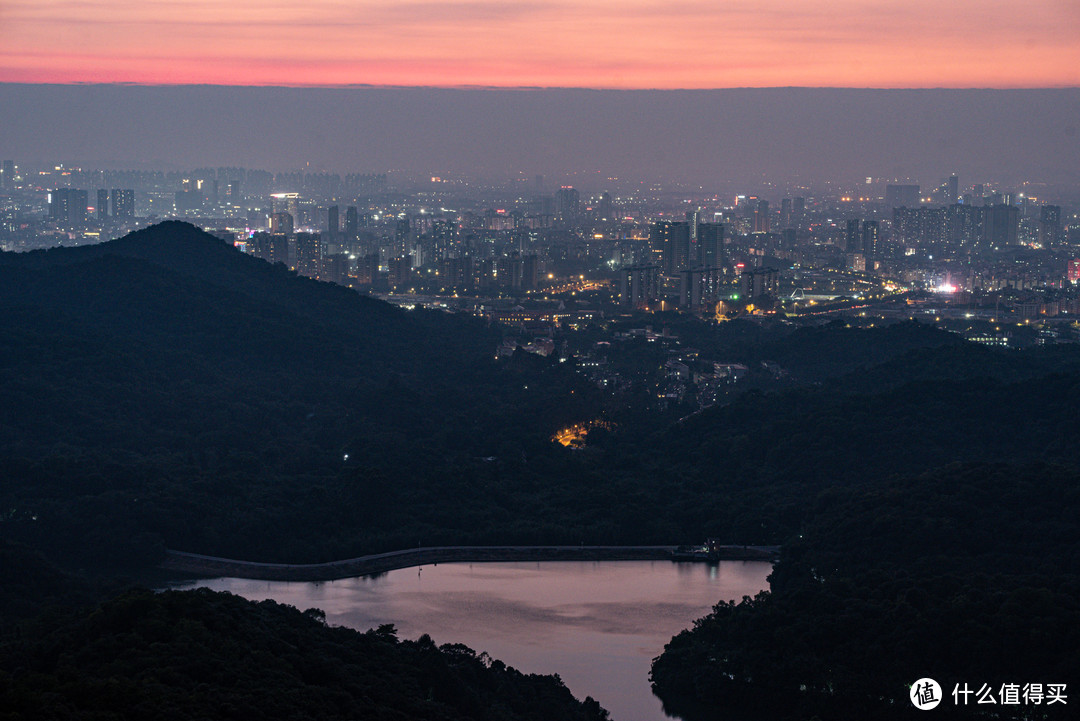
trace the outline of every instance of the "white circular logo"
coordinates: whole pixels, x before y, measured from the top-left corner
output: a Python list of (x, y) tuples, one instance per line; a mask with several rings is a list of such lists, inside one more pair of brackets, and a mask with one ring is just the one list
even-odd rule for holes
[(930, 678), (921, 678), (911, 686), (909, 695), (912, 702), (915, 707), (921, 710), (929, 710), (938, 706), (942, 699), (942, 691), (940, 685), (934, 680)]

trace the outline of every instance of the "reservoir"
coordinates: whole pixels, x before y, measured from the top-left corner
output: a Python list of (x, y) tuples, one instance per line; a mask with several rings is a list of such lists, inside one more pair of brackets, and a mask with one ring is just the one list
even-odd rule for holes
[(715, 564), (656, 561), (573, 561), (543, 562), (448, 563), (395, 570), (376, 576), (321, 582), (274, 582), (227, 578), (195, 581), (174, 586), (178, 588), (206, 587), (256, 600), (270, 599), (302, 609), (322, 608), (329, 624), (364, 630), (389, 623), (396, 627), (400, 638), (415, 639), (426, 632), (437, 644), (462, 643), (526, 673), (558, 674), (579, 700), (591, 695), (618, 721), (661, 721), (667, 718), (648, 681), (649, 666), (673, 635), (688, 627), (720, 601), (738, 600), (767, 589), (771, 563), (755, 561), (723, 561)]

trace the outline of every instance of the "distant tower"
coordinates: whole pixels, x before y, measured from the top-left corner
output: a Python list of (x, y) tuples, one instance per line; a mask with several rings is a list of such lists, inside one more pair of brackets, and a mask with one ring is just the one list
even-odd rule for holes
[(135, 218), (134, 189), (114, 189), (111, 191), (112, 213), (113, 217), (118, 218)]
[(598, 210), (601, 220), (610, 221), (614, 220), (614, 213), (612, 197), (608, 192), (603, 192), (598, 206)]
[(331, 237), (336, 236), (339, 231), (339, 208), (336, 204), (328, 207), (327, 216), (328, 221), (327, 225), (328, 232)]
[(359, 220), (357, 208), (356, 206), (348, 206), (346, 211), (345, 224), (345, 232), (349, 239), (357, 238), (359, 230)]
[(1043, 205), (1040, 210), (1040, 217), (1038, 227), (1038, 234), (1039, 242), (1043, 248), (1051, 248), (1060, 244), (1061, 240), (1061, 210), (1060, 206), (1054, 205)]
[(701, 223), (698, 227), (698, 239), (697, 246), (698, 254), (697, 263), (700, 268), (722, 268), (724, 255), (724, 225), (720, 223)]
[(859, 253), (863, 251), (860, 227), (860, 219), (854, 218), (846, 220), (845, 239), (845, 252), (850, 254), (853, 253)]
[(769, 212), (769, 202), (766, 200), (759, 200), (756, 208), (754, 212), (754, 232), (769, 233), (771, 226)]
[(88, 191), (69, 188), (59, 188), (49, 193), (50, 218), (65, 226), (72, 227), (77, 227), (85, 225), (87, 219), (88, 199)]
[(226, 197), (229, 202), (234, 205), (239, 205), (241, 202), (241, 182), (238, 180), (229, 181), (226, 187)]
[(10, 190), (10, 189), (14, 188), (15, 168), (14, 162), (11, 160), (4, 160), (0, 169), (0, 189)]
[(793, 217), (792, 219), (795, 224), (799, 223), (803, 220), (805, 213), (805, 198), (796, 196), (793, 200)]
[(784, 198), (781, 202), (781, 210), (780, 214), (781, 218), (781, 228), (790, 228), (792, 221), (792, 202), (791, 198)]
[(97, 189), (96, 214), (97, 220), (102, 221), (107, 220), (109, 213), (109, 193), (107, 189)]
[(294, 231), (294, 218), (290, 213), (284, 212), (275, 212), (270, 214), (270, 232), (273, 234), (292, 235)]
[(296, 255), (296, 270), (298, 274), (314, 278), (319, 278), (321, 271), (322, 254), (321, 249), (321, 236), (317, 233), (297, 233), (295, 241)]
[(878, 221), (868, 220), (863, 223), (862, 237), (863, 253), (867, 259), (877, 258), (880, 250), (879, 237), (879, 225)]
[(563, 186), (557, 191), (555, 200), (556, 208), (555, 206), (556, 215), (565, 222), (572, 221), (576, 219), (579, 213), (579, 207), (580, 203), (579, 192), (571, 186)]
[(689, 268), (690, 260), (690, 231), (689, 224), (685, 222), (663, 221), (652, 225), (650, 232), (650, 244), (652, 248), (661, 250), (664, 268), (664, 272), (669, 275), (674, 275)]
[(950, 204), (956, 204), (959, 200), (959, 193), (958, 176), (954, 174), (948, 179), (947, 188), (947, 202)]

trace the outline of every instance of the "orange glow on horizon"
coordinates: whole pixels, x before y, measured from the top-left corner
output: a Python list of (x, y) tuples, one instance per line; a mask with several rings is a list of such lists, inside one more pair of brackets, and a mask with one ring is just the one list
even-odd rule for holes
[(928, 0), (836, 0), (820, 7), (800, 0), (764, 0), (736, 4), (699, 0), (658, 2), (597, 0), (586, 4), (555, 0), (524, 0), (516, 4), (486, 0), (422, 0), (417, 2), (316, 0), (306, 3), (192, 0), (181, 4), (159, 0), (105, 0), (99, 3), (74, 3), (69, 0), (5, 0), (0, 10), (0, 82), (345, 86), (352, 85), (641, 88), (804, 87), (1080, 87), (1080, 6), (1072, 0), (956, 0), (946, 3)]

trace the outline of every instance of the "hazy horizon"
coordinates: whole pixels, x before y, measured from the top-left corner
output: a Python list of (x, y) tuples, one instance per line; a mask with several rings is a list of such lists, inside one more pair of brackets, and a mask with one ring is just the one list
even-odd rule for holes
[(776, 182), (852, 181), (866, 176), (914, 180), (928, 186), (955, 172), (963, 182), (1041, 182), (1072, 185), (1080, 181), (1080, 88), (1038, 89), (964, 89), (736, 88), (709, 90), (628, 90), (395, 87), (314, 88), (251, 86), (87, 84), (67, 85), (0, 84), (0, 155), (21, 162), (57, 162), (107, 168), (238, 166), (276, 170), (308, 168), (313, 171), (441, 173), (500, 179), (541, 174), (555, 180), (580, 178), (585, 188), (593, 181), (679, 181), (695, 185), (758, 178)]

